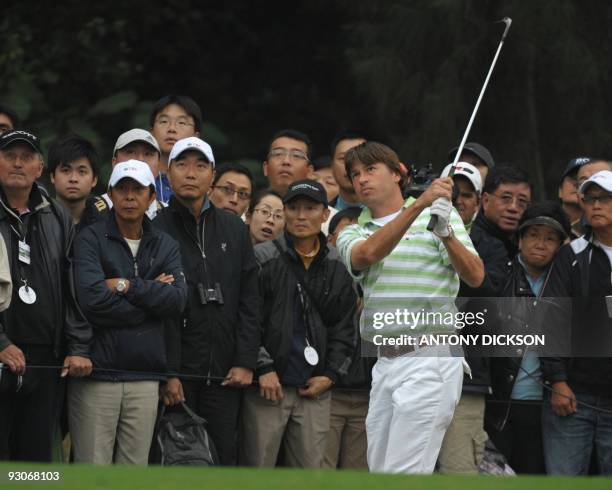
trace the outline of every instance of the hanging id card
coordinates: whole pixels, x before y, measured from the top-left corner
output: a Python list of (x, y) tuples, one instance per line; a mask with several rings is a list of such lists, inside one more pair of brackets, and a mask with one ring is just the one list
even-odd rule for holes
[(19, 261), (28, 265), (30, 265), (31, 261), (30, 254), (30, 247), (25, 241), (21, 240), (18, 243), (18, 255)]

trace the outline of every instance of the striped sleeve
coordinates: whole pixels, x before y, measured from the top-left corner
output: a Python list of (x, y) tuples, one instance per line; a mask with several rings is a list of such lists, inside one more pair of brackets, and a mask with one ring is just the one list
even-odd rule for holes
[(342, 230), (337, 239), (336, 246), (342, 260), (351, 276), (355, 281), (359, 282), (363, 280), (363, 271), (353, 271), (352, 266), (351, 258), (353, 246), (357, 243), (366, 240), (367, 237), (364, 229), (357, 224), (347, 226)]

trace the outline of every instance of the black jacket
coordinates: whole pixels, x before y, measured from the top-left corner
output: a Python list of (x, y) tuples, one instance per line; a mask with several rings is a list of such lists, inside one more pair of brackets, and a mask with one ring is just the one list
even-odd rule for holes
[[(262, 303), (262, 343), (259, 354), (257, 374), (261, 375), (275, 370), (280, 378), (286, 369), (292, 341), (297, 282), (295, 270), (301, 276), (310, 300), (306, 304), (305, 316), (310, 342), (319, 354), (319, 363), (315, 366), (312, 376), (325, 375), (335, 382), (342, 376), (347, 374), (355, 348), (355, 325), (357, 297), (352, 280), (334, 247), (328, 247), (324, 235), (320, 233), (320, 251), (306, 270), (292, 246), (292, 237), (286, 233), (275, 240), (283, 250), (284, 260), (272, 240), (255, 246), (255, 253), (260, 269), (259, 278)], [(293, 270), (289, 270), (286, 260), (293, 264)]]
[[(255, 370), (259, 340), (259, 326), (258, 322), (259, 302), (257, 268), (248, 229), (239, 218), (210, 204), (197, 223), (189, 210), (179, 203), (173, 195), (168, 207), (161, 210), (152, 224), (169, 234), (179, 242), (188, 288), (188, 302), (178, 330), (172, 330), (167, 339), (169, 368), (177, 372), (225, 377), (230, 368), (238, 366)], [(198, 284), (207, 289), (214, 288), (217, 282), (220, 286), (223, 297), (223, 304), (215, 303), (201, 304)], [(204, 246), (202, 251), (202, 234)]]
[[(509, 277), (500, 295), (501, 299), (497, 304), (497, 314), (499, 326), (494, 333), (503, 334), (536, 334), (543, 333), (539, 330), (542, 311), (537, 305), (542, 302), (535, 303), (527, 298), (535, 297), (528, 280), (524, 269), (516, 256), (512, 262)], [(511, 405), (511, 397), (523, 357), (525, 353), (523, 348), (513, 348), (512, 357), (490, 357), (490, 363), (492, 394), (490, 398), (492, 402), (487, 405), (487, 423), (493, 424), (498, 430), (503, 430), (508, 418)], [(550, 267), (546, 274), (545, 285), (550, 278)], [(495, 325), (487, 324), (491, 331), (496, 329)]]
[[(557, 254), (553, 263), (550, 279), (544, 291), (544, 296), (553, 298), (559, 305), (550, 314), (550, 325), (559, 329), (566, 318), (571, 318), (571, 356), (561, 357), (547, 357), (541, 359), (543, 375), (548, 382), (566, 381), (574, 392), (598, 395), (612, 396), (612, 358), (607, 353), (612, 352), (612, 321), (607, 312), (605, 296), (612, 295), (611, 267), (607, 254), (593, 241), (593, 237), (590, 233), (562, 247)], [(567, 299), (571, 297), (571, 305)]]
[[(91, 346), (91, 357), (94, 367), (93, 378), (113, 380), (163, 379), (158, 375), (146, 373), (166, 373), (166, 355), (164, 341), (165, 320), (179, 317), (186, 303), (187, 288), (182, 268), (178, 244), (170, 236), (153, 228), (146, 216), (143, 222), (143, 233), (135, 260), (127, 243), (120, 233), (116, 223), (114, 212), (109, 212), (97, 222), (83, 229), (76, 238), (74, 246), (75, 280), (79, 302), (94, 330)], [(128, 291), (123, 295), (111, 292), (104, 281), (110, 278), (126, 278), (131, 282)], [(154, 279), (162, 273), (174, 275), (174, 282), (168, 285)], [(104, 372), (104, 368), (126, 370), (124, 373)]]
[[(485, 217), (481, 210), (477, 216), (470, 230), (470, 237), (477, 252), (483, 262), (485, 270), (485, 279), (479, 288), (473, 288), (461, 281), (459, 293), (459, 298), (474, 297), (460, 309), (464, 311), (481, 312), (485, 310), (493, 312), (495, 307), (484, 298), (500, 296), (511, 269), (511, 257), (516, 256), (517, 250), (511, 239), (500, 228)], [(467, 392), (490, 393), (490, 384), (489, 359), (476, 354), (470, 347), (465, 347), (466, 360), (472, 372), (472, 377), (465, 376), (463, 390)], [(483, 333), (481, 326), (465, 327), (461, 333), (465, 335)], [(487, 318), (485, 324), (489, 323), (493, 319)]]
[[(46, 286), (51, 290), (57, 305), (62, 305), (57, 309), (58, 315), (54, 322), (55, 328), (52, 336), (54, 340), (53, 348), (55, 356), (71, 355), (89, 357), (89, 341), (91, 337), (91, 329), (77, 305), (72, 277), (72, 264), (69, 257), (74, 231), (71, 216), (61, 205), (41, 192), (35, 183), (30, 194), (29, 207), (32, 211), (22, 221), (8, 205), (4, 196), (0, 194), (0, 232), (5, 240), (12, 276), (18, 275), (14, 269), (18, 267), (17, 250), (18, 239), (11, 226), (28, 234), (30, 246), (39, 246), (45, 258), (43, 265), (48, 281)], [(10, 335), (12, 325), (7, 324), (7, 316), (3, 312), (0, 327), (0, 351), (11, 344)], [(15, 295), (20, 285), (15, 283), (13, 290)], [(41, 311), (41, 316), (47, 312)]]
[(481, 209), (470, 230), (470, 237), (480, 257), (483, 261), (485, 269), (485, 279), (479, 288), (469, 288), (463, 282), (459, 296), (473, 296), (482, 297), (498, 295), (506, 283), (510, 271), (512, 259), (517, 255), (518, 249), (513, 239), (505, 232), (495, 224), (485, 217)]

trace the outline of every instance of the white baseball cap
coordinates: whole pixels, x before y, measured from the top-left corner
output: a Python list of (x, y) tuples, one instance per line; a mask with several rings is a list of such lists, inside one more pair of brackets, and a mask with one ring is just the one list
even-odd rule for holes
[(151, 186), (155, 186), (155, 179), (148, 164), (134, 159), (119, 163), (113, 167), (113, 169), (108, 186), (109, 189), (117, 185), (123, 178), (131, 178), (143, 186), (147, 187)]
[(120, 135), (116, 142), (113, 152), (114, 155), (118, 150), (123, 148), (129, 144), (136, 141), (140, 141), (148, 144), (152, 146), (157, 152), (161, 154), (161, 152), (158, 143), (151, 133), (145, 130), (136, 128), (128, 131)]
[(168, 160), (169, 164), (185, 151), (189, 150), (196, 151), (205, 156), (208, 161), (212, 164), (214, 169), (215, 163), (213, 152), (211, 146), (204, 141), (196, 137), (189, 137), (177, 141), (172, 148)]
[[(473, 186), (476, 192), (481, 193), (482, 189), (482, 181), (480, 173), (478, 169), (473, 165), (469, 163), (465, 162), (458, 162), (455, 167), (455, 170), (453, 176), (459, 175), (464, 176), (469, 179)], [(454, 164), (450, 163), (444, 169), (441, 174), (441, 177), (446, 177), (448, 176), (453, 165)]]
[(580, 189), (580, 193), (584, 194), (588, 187), (594, 184), (598, 185), (608, 192), (612, 192), (612, 171), (607, 170), (603, 170), (594, 174), (581, 185)]

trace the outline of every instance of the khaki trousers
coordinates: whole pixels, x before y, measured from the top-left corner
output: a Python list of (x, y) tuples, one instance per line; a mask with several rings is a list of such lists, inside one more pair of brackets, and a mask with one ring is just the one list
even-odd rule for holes
[(327, 391), (316, 399), (305, 398), (298, 395), (297, 388), (283, 386), (284, 399), (276, 402), (267, 400), (259, 395), (259, 389), (254, 387), (248, 388), (245, 393), (242, 416), (243, 432), (240, 463), (248, 466), (275, 467), (282, 441), (285, 453), (284, 462), (288, 467), (320, 468), (326, 447), (329, 428), (329, 418), (331, 393)]
[(461, 474), (477, 474), (479, 465), (484, 455), (484, 448), (487, 438), (487, 434), (484, 430), (485, 394), (463, 392), (456, 408), (453, 419), (445, 435), (438, 459), (440, 473)]
[(323, 467), (328, 468), (336, 468), (367, 469), (367, 441), (365, 423), (368, 410), (369, 390), (351, 390), (333, 389), (332, 394), (330, 420), (330, 428), (326, 453), (324, 458)]
[(156, 420), (158, 401), (159, 381), (144, 381), (112, 382), (82, 379), (70, 379), (68, 386), (68, 403), (69, 423), (75, 462), (80, 463), (107, 464), (115, 463), (124, 464), (146, 465)]

